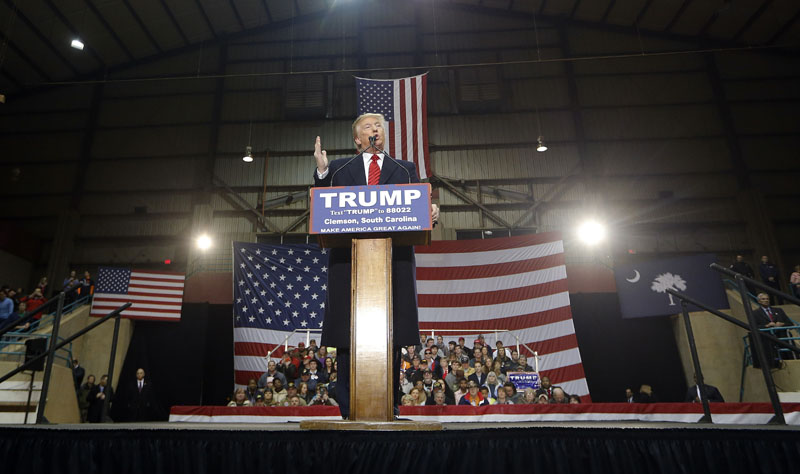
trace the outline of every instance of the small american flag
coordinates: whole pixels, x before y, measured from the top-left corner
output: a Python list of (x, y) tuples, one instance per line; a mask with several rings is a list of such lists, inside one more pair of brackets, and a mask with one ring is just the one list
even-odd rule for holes
[(168, 321), (180, 322), (184, 288), (185, 275), (181, 274), (110, 267), (100, 267), (90, 312), (91, 316), (103, 316), (127, 302), (131, 302), (132, 306), (122, 313), (122, 317), (130, 319)]
[(291, 336), (288, 342), (293, 345), (306, 339), (306, 330), (314, 329), (310, 337), (319, 340), (324, 318), (327, 287), (328, 251), (315, 245), (274, 245), (234, 242), (234, 297), (233, 306), (234, 328), (234, 359), (235, 381), (237, 385), (246, 385), (249, 378), (259, 378), (267, 369), (267, 362), (264, 357), (272, 350), (278, 348), (273, 357), (282, 355), (281, 345), (286, 337), (296, 330), (301, 331)]
[(356, 78), (358, 114), (379, 113), (385, 117), (388, 123), (386, 129), (386, 151), (393, 157), (415, 163), (419, 178), (424, 179), (432, 176), (428, 146), (427, 115), (427, 98), (426, 94), (427, 74), (407, 78), (387, 80)]

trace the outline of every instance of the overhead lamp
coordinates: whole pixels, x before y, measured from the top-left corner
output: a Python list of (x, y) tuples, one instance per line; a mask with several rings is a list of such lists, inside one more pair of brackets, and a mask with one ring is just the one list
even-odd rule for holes
[(198, 248), (199, 249), (204, 251), (209, 249), (212, 245), (212, 239), (206, 234), (204, 234), (199, 236), (196, 240), (196, 244)]
[(544, 141), (543, 136), (540, 135), (537, 141), (538, 145), (536, 149), (539, 152), (543, 152), (547, 151), (548, 147), (545, 145)]
[(78, 38), (76, 38), (71, 41), (71, 47), (78, 50), (83, 50), (84, 48), (84, 43)]
[(243, 162), (249, 163), (254, 161), (254, 159), (252, 155), (252, 147), (250, 146), (246, 146), (246, 150), (244, 155), (242, 158)]
[(577, 238), (585, 244), (589, 246), (593, 246), (605, 240), (607, 232), (605, 225), (595, 220), (587, 220), (580, 225), (577, 229)]

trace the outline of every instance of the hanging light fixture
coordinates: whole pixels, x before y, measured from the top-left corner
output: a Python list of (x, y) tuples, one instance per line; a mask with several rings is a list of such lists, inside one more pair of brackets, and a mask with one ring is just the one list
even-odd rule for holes
[(254, 161), (254, 159), (252, 155), (252, 147), (248, 145), (246, 148), (245, 153), (242, 159), (244, 162), (249, 163)]
[(72, 39), (71, 46), (71, 47), (78, 50), (83, 50), (84, 48), (84, 43), (78, 38)]
[(251, 140), (252, 134), (252, 122), (251, 120), (249, 126), (248, 145), (246, 146), (245, 155), (241, 159), (246, 163), (250, 163), (254, 161), (252, 154)]
[(537, 141), (538, 145), (536, 149), (539, 152), (543, 152), (547, 151), (548, 147), (545, 145), (544, 141), (543, 136), (540, 135)]

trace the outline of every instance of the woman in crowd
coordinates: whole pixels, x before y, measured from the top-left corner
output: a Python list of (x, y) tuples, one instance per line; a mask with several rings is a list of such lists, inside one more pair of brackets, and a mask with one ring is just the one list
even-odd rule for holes
[(412, 406), (423, 406), (426, 404), (427, 398), (423, 391), (416, 387), (411, 390), (409, 394), (412, 399)]
[(300, 382), (298, 392), (298, 396), (306, 402), (308, 405), (314, 396), (314, 393), (310, 393), (308, 385), (306, 382)]
[(414, 406), (414, 401), (413, 397), (409, 394), (410, 395), (404, 395), (401, 400), (402, 406)]
[(333, 358), (329, 357), (325, 357), (324, 359), (323, 366), (323, 372), (324, 372), (326, 376), (326, 380), (330, 380), (330, 374), (335, 371)]
[(275, 406), (274, 399), (274, 395), (272, 390), (270, 389), (265, 389), (263, 392), (263, 397), (264, 405), (269, 407), (271, 406)]
[(533, 404), (537, 403), (535, 392), (536, 391), (529, 387), (524, 390), (522, 403), (525, 404)]
[(580, 404), (581, 402), (581, 400), (579, 396), (577, 395), (570, 395), (569, 398), (569, 404)]
[(489, 396), (492, 398), (497, 399), (498, 393), (498, 388), (502, 391), (502, 384), (500, 384), (494, 371), (490, 371), (487, 375), (487, 379), (483, 386), (487, 388), (489, 392)]
[(492, 369), (491, 371), (495, 373), (498, 381), (500, 385), (504, 384), (507, 380), (507, 376), (502, 372), (502, 362), (498, 360), (494, 360), (491, 365)]
[(247, 398), (247, 396), (245, 388), (239, 388), (234, 391), (233, 398), (228, 405), (229, 407), (233, 407), (250, 406), (250, 402)]
[(537, 398), (536, 403), (539, 404), (549, 404), (549, 398), (546, 393), (541, 393)]

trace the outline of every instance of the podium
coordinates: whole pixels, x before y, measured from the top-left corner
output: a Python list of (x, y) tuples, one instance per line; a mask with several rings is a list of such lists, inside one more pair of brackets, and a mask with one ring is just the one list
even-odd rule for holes
[[(392, 250), (393, 246), (426, 245), (430, 243), (430, 195), (428, 183), (415, 185), (361, 186), (337, 188), (322, 188), (328, 195), (332, 192), (342, 193), (379, 188), (391, 190), (406, 186), (427, 187), (418, 206), (426, 210), (427, 221), (419, 225), (420, 230), (384, 232), (359, 232), (323, 233), (314, 224), (315, 207), (322, 201), (315, 203), (314, 194), (321, 188), (312, 188), (310, 233), (317, 234), (320, 245), (325, 248), (352, 248), (351, 287), (350, 356), (350, 422), (325, 422), (303, 421), (300, 428), (315, 429), (420, 429), (421, 425), (417, 423), (391, 423), (394, 419), (393, 385), (396, 374), (392, 368), (393, 350)], [(441, 424), (435, 423), (425, 428), (441, 429)], [(401, 213), (393, 211), (385, 215), (394, 216)], [(327, 203), (335, 203), (336, 199), (328, 199)], [(326, 220), (317, 216), (317, 221), (322, 222)], [(328, 209), (338, 216), (336, 209)]]

